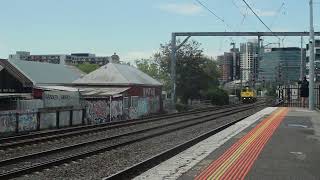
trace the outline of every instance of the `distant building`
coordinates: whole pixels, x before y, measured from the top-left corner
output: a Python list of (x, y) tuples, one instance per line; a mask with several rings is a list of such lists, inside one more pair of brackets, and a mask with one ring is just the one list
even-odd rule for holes
[(21, 60), (30, 61), (43, 62), (55, 64), (64, 64), (73, 65), (87, 63), (93, 64), (104, 65), (110, 62), (111, 58), (112, 57), (106, 56), (95, 56), (95, 54), (85, 53), (73, 53), (70, 55), (59, 54), (43, 55), (30, 55), (30, 52), (22, 51), (17, 51), (16, 54), (9, 55), (9, 60)]
[(223, 67), (224, 59), (224, 55), (219, 55), (221, 56), (217, 56), (217, 60), (219, 72), (221, 73), (221, 75), (219, 79), (219, 81), (223, 81)]
[[(314, 63), (315, 71), (314, 70), (315, 75), (314, 78), (315, 76), (315, 81), (320, 82), (320, 39), (316, 39), (318, 40), (315, 40), (315, 59)], [(309, 79), (309, 75), (310, 67), (309, 59), (310, 55), (309, 44), (307, 44), (306, 47), (307, 51), (306, 56), (306, 75), (307, 79)]]
[[(261, 81), (272, 82), (278, 82), (282, 84), (287, 83), (297, 82), (299, 80), (300, 76), (301, 51), (301, 49), (297, 47), (290, 47), (286, 48), (271, 48), (265, 49), (263, 54), (262, 55), (262, 60), (260, 61), (259, 76), (259, 80)], [(303, 56), (305, 57), (305, 52), (304, 50)]]
[(255, 40), (244, 43), (241, 43), (240, 46), (240, 60), (241, 76), (242, 76), (241, 79), (245, 81), (250, 81), (256, 79), (255, 75), (257, 75), (257, 70), (259, 65), (258, 58), (258, 51), (259, 47), (258, 46), (258, 42)]
[(222, 75), (220, 80), (224, 82), (228, 82), (241, 79), (240, 78), (240, 56), (239, 49), (235, 48), (231, 49), (230, 48), (230, 52), (225, 52), (224, 55), (219, 56), (217, 57), (218, 63), (218, 67)]

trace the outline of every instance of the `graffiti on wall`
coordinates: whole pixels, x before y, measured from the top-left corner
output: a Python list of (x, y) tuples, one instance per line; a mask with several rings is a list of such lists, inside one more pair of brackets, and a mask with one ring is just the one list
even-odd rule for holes
[(137, 108), (131, 107), (129, 109), (129, 119), (137, 119), (138, 117), (138, 115)]
[(59, 91), (45, 91), (43, 97), (44, 107), (52, 107), (71, 106), (79, 106), (80, 104), (79, 96), (79, 92), (75, 92)]
[(15, 114), (11, 113), (5, 114), (1, 114), (0, 112), (0, 132), (3, 133), (11, 132), (15, 132), (16, 126), (16, 118)]
[(19, 122), (18, 123), (19, 132), (24, 131), (29, 131), (36, 130), (37, 126), (37, 114), (35, 113), (27, 113), (23, 114), (20, 114), (18, 118)]
[(122, 119), (123, 111), (123, 104), (122, 100), (117, 100), (119, 101), (112, 101), (111, 106), (111, 114), (112, 120), (120, 120)]
[(156, 92), (155, 93), (155, 88), (143, 88), (143, 95), (144, 97), (149, 96), (153, 96), (151, 97), (155, 96)]
[(95, 101), (86, 101), (87, 111), (87, 115), (90, 120), (93, 124), (97, 124), (107, 122), (110, 120), (109, 117), (110, 111), (109, 106), (109, 102), (102, 100), (99, 100)]
[(131, 106), (129, 109), (129, 118), (132, 119), (136, 119), (142, 116), (150, 114), (159, 112), (160, 108), (160, 101), (159, 96), (154, 96), (156, 97), (132, 97), (132, 101)]
[(142, 116), (148, 114), (148, 98), (139, 98), (138, 103), (137, 112), (138, 116)]

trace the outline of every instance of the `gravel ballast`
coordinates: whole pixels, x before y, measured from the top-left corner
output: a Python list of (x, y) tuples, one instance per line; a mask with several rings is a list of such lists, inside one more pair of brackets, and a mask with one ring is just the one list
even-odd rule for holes
[(191, 139), (226, 123), (243, 116), (252, 114), (261, 108), (235, 114), (234, 115), (221, 118), (217, 121), (211, 121), (191, 127), (156, 137), (149, 139), (123, 147), (94, 156), (93, 156), (67, 164), (66, 166), (62, 165), (56, 168), (52, 168), (47, 171), (45, 171), (35, 174), (20, 177), (19, 179), (100, 179), (117, 172), (153, 156), (159, 153)]
[[(19, 156), (53, 149), (62, 147), (67, 145), (71, 145), (85, 142), (106, 137), (111, 136), (117, 135), (138, 130), (142, 130), (142, 129), (154, 127), (174, 122), (181, 121), (199, 116), (199, 114), (193, 114), (195, 115), (190, 115), (179, 117), (164, 119), (157, 121), (152, 122), (152, 121), (145, 123), (134, 125), (126, 127), (121, 127), (113, 129), (110, 129), (98, 132), (94, 132), (87, 134), (80, 135), (53, 140), (30, 145), (28, 145), (16, 148), (0, 151), (0, 160), (2, 160)], [(214, 112), (207, 112), (200, 115), (211, 114)], [(215, 111), (216, 112), (223, 111), (221, 110)]]

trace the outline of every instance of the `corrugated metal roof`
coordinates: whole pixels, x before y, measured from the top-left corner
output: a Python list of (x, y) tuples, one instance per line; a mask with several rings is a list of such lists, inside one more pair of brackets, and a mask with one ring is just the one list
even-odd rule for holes
[(33, 96), (29, 93), (0, 93), (0, 99), (5, 98), (19, 98), (17, 97), (24, 98), (30, 98)]
[(43, 86), (39, 85), (41, 86), (36, 86), (36, 88), (37, 88), (45, 90), (53, 90), (66, 91), (73, 92), (80, 91), (78, 90), (80, 89), (66, 86)]
[(120, 94), (125, 91), (131, 88), (129, 87), (107, 87), (109, 88), (101, 87), (77, 87), (59, 86), (37, 86), (37, 88), (38, 88), (46, 90), (54, 90), (67, 91), (74, 92), (79, 91), (81, 95), (85, 96), (94, 97), (101, 97), (115, 95)]
[(76, 84), (97, 85), (142, 85), (161, 86), (162, 84), (148, 75), (142, 72), (134, 67), (128, 65), (109, 63), (92, 72), (77, 80), (72, 83)]
[(28, 87), (32, 87), (34, 83), (29, 77), (28, 77), (12, 63), (11, 63), (6, 59), (0, 59), (0, 63), (2, 67), (6, 69), (9, 73), (20, 81), (23, 85), (23, 86)]
[(12, 61), (8, 61), (36, 84), (64, 84), (71, 83), (82, 76), (81, 74), (74, 71), (66, 66), (67, 65), (56, 64), (37, 62), (30, 61), (16, 60), (10, 60)]
[(102, 88), (98, 87), (92, 88), (88, 88), (80, 87), (79, 90), (81, 94), (81, 95), (85, 96), (94, 97), (99, 97), (115, 95), (120, 94), (125, 91), (131, 88), (127, 87), (116, 87)]

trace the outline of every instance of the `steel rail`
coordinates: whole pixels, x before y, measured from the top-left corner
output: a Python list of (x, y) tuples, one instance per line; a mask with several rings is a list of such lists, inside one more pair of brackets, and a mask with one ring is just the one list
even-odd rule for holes
[(190, 111), (182, 113), (177, 113), (170, 115), (161, 116), (150, 118), (135, 120), (121, 121), (121, 123), (118, 122), (113, 124), (110, 123), (96, 126), (97, 125), (86, 127), (81, 127), (69, 130), (70, 129), (62, 129), (61, 131), (47, 132), (37, 134), (33, 135), (24, 135), (23, 137), (17, 136), (19, 137), (11, 137), (4, 139), (6, 140), (0, 139), (0, 141), (10, 141), (8, 142), (4, 142), (0, 143), (0, 149), (4, 149), (13, 148), (26, 145), (57, 139), (87, 134), (94, 132), (99, 132), (101, 131), (130, 126), (147, 123), (166, 119), (171, 118), (187, 116), (187, 115), (213, 111), (231, 107), (233, 106), (227, 105), (229, 106), (224, 106), (213, 108), (208, 108), (202, 109), (195, 111)]
[[(94, 148), (96, 149), (86, 151), (82, 151), (78, 153), (62, 157), (36, 164), (25, 167), (18, 169), (11, 170), (0, 174), (0, 179), (6, 179), (15, 177), (19, 176), (23, 174), (27, 174), (32, 172), (47, 168), (54, 165), (61, 164), (62, 164), (71, 160), (79, 159), (81, 158), (90, 156), (102, 152), (109, 151), (113, 149), (131, 144), (138, 142), (158, 136), (172, 132), (176, 131), (203, 123), (226, 116), (230, 115), (247, 110), (248, 110), (248, 107), (238, 107), (236, 111), (230, 111), (222, 113), (221, 112), (219, 116), (212, 118), (207, 118), (207, 119), (200, 122), (197, 122), (185, 125), (175, 128), (163, 131), (153, 134), (138, 138), (122, 143), (121, 143), (114, 145), (102, 147)], [(12, 159), (8, 159), (9, 163), (2, 161), (0, 164), (4, 163), (5, 164), (15, 163), (15, 161), (21, 161), (21, 160), (35, 157), (39, 157), (39, 153), (38, 155), (32, 153), (30, 157), (23, 156), (25, 157), (17, 157), (16, 160)], [(48, 155), (47, 154), (48, 152), (40, 152), (40, 156)], [(62, 151), (60, 150), (56, 149), (53, 151), (57, 152)], [(253, 108), (258, 107), (254, 105), (250, 107)]]

